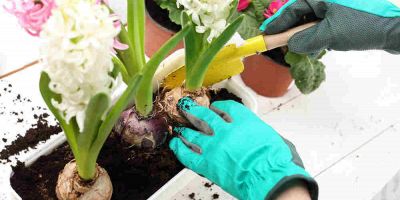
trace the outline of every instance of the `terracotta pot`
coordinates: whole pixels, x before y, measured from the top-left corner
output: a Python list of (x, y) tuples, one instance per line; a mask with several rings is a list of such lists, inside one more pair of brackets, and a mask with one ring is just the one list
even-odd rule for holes
[[(146, 33), (145, 48), (145, 52), (147, 56), (151, 57), (163, 44), (175, 34), (176, 33), (172, 31), (166, 28), (165, 28), (152, 19), (150, 15), (147, 12), (146, 19), (146, 30), (145, 35)], [(184, 47), (183, 42), (181, 42), (171, 53), (177, 51), (175, 50), (180, 49)]]
[(287, 93), (289, 87), (293, 80), (288, 67), (281, 65), (266, 57), (261, 55), (256, 55), (249, 57), (244, 60), (245, 69), (241, 76), (244, 82), (247, 86), (251, 88), (260, 95), (268, 97), (278, 97), (282, 96)]

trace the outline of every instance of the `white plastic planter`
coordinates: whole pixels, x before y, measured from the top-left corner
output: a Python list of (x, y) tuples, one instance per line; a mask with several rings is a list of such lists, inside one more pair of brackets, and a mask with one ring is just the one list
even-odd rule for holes
[[(174, 196), (177, 192), (186, 187), (186, 185), (198, 177), (195, 173), (188, 169), (184, 169), (180, 172), (150, 197), (149, 200), (169, 199)], [(230, 79), (214, 85), (213, 88), (225, 88), (232, 93), (241, 98), (244, 104), (250, 109), (256, 113), (258, 106), (256, 98), (253, 96), (245, 86), (240, 83), (239, 77), (234, 77)], [(35, 162), (40, 156), (51, 154), (53, 150), (65, 142), (67, 141), (63, 133), (60, 133), (39, 148), (30, 150), (32, 151), (31, 156), (19, 160), (28, 166)], [(184, 62), (184, 54), (182, 50), (179, 50), (167, 58), (161, 65), (155, 78), (154, 85), (156, 85), (167, 75), (178, 67), (182, 66)], [(10, 199), (15, 200), (21, 200), (21, 198), (11, 186), (9, 178), (8, 181), (8, 188)], [(122, 87), (114, 93), (114, 97), (120, 96), (124, 88)], [(7, 172), (10, 178), (14, 174), (10, 166), (7, 167)]]

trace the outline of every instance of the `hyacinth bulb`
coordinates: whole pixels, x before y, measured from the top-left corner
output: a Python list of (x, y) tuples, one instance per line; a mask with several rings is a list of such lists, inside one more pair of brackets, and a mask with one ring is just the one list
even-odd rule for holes
[(132, 107), (122, 113), (118, 122), (114, 128), (114, 131), (121, 137), (123, 141), (133, 146), (146, 149), (153, 149), (159, 146), (165, 142), (168, 131), (168, 126), (167, 121), (165, 117), (159, 115), (153, 116), (146, 118), (141, 118), (134, 107)]
[(112, 195), (113, 189), (110, 177), (109, 176), (105, 169), (97, 165), (96, 168), (97, 172), (95, 177), (92, 181), (88, 182), (81, 180), (78, 174), (77, 169), (76, 161), (72, 161), (67, 163), (62, 171), (59, 175), (56, 187), (56, 194), (58, 199), (63, 200), (110, 200)]
[(189, 97), (193, 99), (197, 104), (208, 108), (210, 105), (210, 97), (209, 97), (207, 88), (202, 88), (196, 91), (189, 91), (185, 89), (182, 87), (177, 87), (179, 88), (175, 88), (170, 91), (166, 92), (163, 98), (160, 103), (161, 103), (163, 112), (167, 113), (170, 119), (175, 122), (184, 125), (188, 125), (188, 122), (185, 117), (181, 115), (181, 114), (177, 108), (178, 101), (182, 98), (185, 97)]

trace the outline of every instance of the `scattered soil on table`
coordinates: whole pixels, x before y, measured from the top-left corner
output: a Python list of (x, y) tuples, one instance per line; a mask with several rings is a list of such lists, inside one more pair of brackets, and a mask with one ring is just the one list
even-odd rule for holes
[[(13, 141), (10, 145), (6, 145), (4, 149), (0, 153), (0, 160), (10, 161), (9, 158), (10, 156), (18, 154), (22, 151), (26, 152), (28, 148), (34, 148), (40, 142), (48, 140), (52, 135), (56, 134), (61, 132), (61, 128), (57, 125), (49, 125), (46, 119), (49, 115), (46, 113), (39, 115), (40, 116), (35, 115), (37, 120), (38, 120), (36, 124), (32, 125), (32, 128), (27, 130), (24, 136), (18, 135), (17, 139)], [(7, 140), (3, 138), (3, 141), (6, 142)]]
[(178, 32), (181, 28), (181, 26), (171, 21), (169, 17), (169, 13), (168, 10), (164, 9), (163, 9), (160, 7), (158, 5), (154, 0), (146, 0), (146, 8), (149, 15), (153, 20), (163, 27), (173, 32)]
[[(49, 125), (48, 120), (49, 114), (45, 112), (48, 110), (39, 106), (32, 106), (31, 108), (32, 112), (37, 112), (33, 116), (36, 121), (36, 123), (32, 125), (30, 129), (25, 132), (25, 134), (18, 134), (15, 140), (10, 144), (5, 146), (0, 153), (0, 162), (2, 163), (11, 161), (9, 159), (10, 156), (19, 154), (22, 151), (26, 152), (28, 148), (34, 148), (39, 142), (48, 140), (51, 135), (59, 133), (61, 130), (57, 125), (53, 126)], [(23, 125), (27, 125), (28, 120), (25, 118), (24, 111), (26, 111), (26, 105), (32, 104), (31, 99), (13, 91), (13, 85), (2, 80), (0, 82), (3, 86), (4, 85), (0, 91), (0, 97), (2, 97), (6, 100), (0, 102), (0, 116), (7, 116), (6, 120), (1, 122), (8, 123), (14, 123)], [(1, 141), (5, 143), (11, 138), (1, 138)], [(10, 105), (16, 106), (13, 110), (10, 110)], [(3, 134), (5, 136), (9, 134), (5, 131)]]
[(195, 199), (195, 193), (192, 193), (188, 195), (190, 199), (194, 199), (193, 200)]
[(215, 184), (213, 183), (208, 183), (208, 182), (204, 184), (204, 187), (209, 188), (210, 188)]
[[(106, 169), (110, 176), (113, 186), (113, 194), (112, 199), (117, 200), (124, 200), (128, 199), (143, 200), (148, 198), (184, 168), (184, 167), (176, 158), (168, 146), (168, 142), (151, 152), (141, 149), (133, 148), (129, 148), (127, 144), (121, 143), (122, 140), (114, 134), (108, 138), (98, 158), (99, 165)], [(25, 200), (35, 200), (39, 199), (56, 200), (55, 188), (59, 172), (64, 168), (65, 164), (72, 160), (73, 156), (67, 143), (54, 150), (51, 154), (41, 157), (29, 167), (25, 167), (23, 163), (19, 163), (13, 168), (14, 174), (11, 178), (11, 184), (15, 191)], [(226, 89), (222, 89), (215, 92), (211, 92), (211, 101), (232, 99), (241, 103), (241, 99), (230, 93)], [(47, 126), (38, 126), (37, 132), (41, 132), (49, 128)], [(193, 193), (188, 196), (194, 200), (195, 194)], [(205, 187), (212, 186), (209, 182)], [(36, 145), (40, 138), (36, 138)], [(44, 117), (37, 116), (40, 119)]]
[(213, 200), (214, 199), (218, 199), (219, 198), (219, 194), (216, 193), (212, 195)]

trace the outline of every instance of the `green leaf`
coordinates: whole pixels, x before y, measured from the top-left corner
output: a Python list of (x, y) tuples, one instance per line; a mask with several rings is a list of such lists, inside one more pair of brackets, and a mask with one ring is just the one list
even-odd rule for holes
[(179, 8), (177, 6), (176, 0), (156, 0), (156, 3), (163, 9), (164, 9), (168, 10), (169, 14), (169, 16), (170, 20), (176, 24), (181, 25), (181, 15), (183, 11), (183, 7)]
[(185, 47), (185, 66), (186, 74), (190, 76), (190, 72), (196, 61), (204, 46), (204, 42), (202, 34), (197, 33), (195, 27), (195, 25), (185, 11), (182, 14), (182, 20), (181, 20), (184, 27), (189, 27), (190, 31), (189, 32), (184, 39)]
[(110, 100), (109, 96), (103, 93), (100, 93), (91, 98), (91, 99), (86, 109), (85, 114), (85, 118), (83, 132), (78, 135), (78, 144), (81, 149), (85, 149), (87, 151), (90, 149), (92, 144), (97, 136), (99, 129), (100, 126), (102, 122), (102, 119), (105, 115), (110, 105)]
[(240, 12), (236, 11), (234, 15), (238, 15), (242, 14), (246, 16), (245, 17), (244, 21), (241, 26), (238, 30), (238, 32), (244, 39), (248, 39), (259, 35), (262, 34), (259, 28), (261, 25), (266, 19), (264, 15), (265, 10), (267, 9), (272, 0), (252, 0), (252, 1), (248, 8), (243, 11)]
[(261, 25), (261, 24), (265, 19), (264, 13), (266, 9), (267, 9), (269, 5), (273, 0), (252, 0), (251, 4), (255, 11), (254, 12), (258, 22), (261, 22), (261, 23), (258, 24)]
[(122, 95), (115, 104), (115, 105), (111, 107), (109, 112), (101, 125), (99, 129), (98, 134), (93, 143), (91, 147), (90, 152), (91, 156), (97, 157), (101, 149), (121, 114), (126, 108), (133, 100), (138, 88), (140, 82), (142, 78), (142, 75), (137, 75), (131, 79), (129, 83), (127, 88)]
[(134, 55), (136, 55), (134, 47), (130, 39), (125, 27), (123, 26), (122, 26), (118, 37), (121, 42), (128, 45), (129, 47), (128, 49), (124, 50), (116, 50), (118, 54), (117, 55), (119, 59), (123, 62), (126, 67), (129, 76), (133, 76), (139, 73), (142, 69), (139, 63), (139, 62), (138, 58)]
[(169, 17), (171, 21), (178, 25), (181, 25), (181, 15), (183, 11), (183, 7), (179, 8), (177, 6), (176, 0), (155, 0), (156, 3), (163, 9), (164, 9), (168, 10), (169, 14)]
[(77, 163), (77, 167), (78, 173), (81, 178), (85, 180), (92, 180), (95, 175), (96, 169), (95, 164), (96, 166), (97, 155), (91, 154), (90, 151), (93, 143), (98, 135), (100, 127), (102, 123), (102, 119), (106, 114), (110, 104), (109, 96), (103, 93), (100, 93), (92, 97), (87, 107), (85, 112), (84, 127), (82, 132), (78, 134), (77, 140), (78, 144), (79, 151), (79, 155), (75, 157)]
[(117, 75), (118, 77), (118, 73), (121, 73), (123, 80), (126, 84), (127, 84), (130, 78), (130, 77), (125, 66), (122, 62), (118, 57), (113, 56), (112, 60), (114, 65), (114, 79)]
[(186, 88), (190, 90), (195, 90), (201, 87), (203, 83), (206, 73), (210, 64), (217, 54), (225, 45), (232, 37), (234, 35), (241, 24), (244, 18), (243, 16), (240, 16), (226, 28), (222, 34), (218, 38), (214, 39), (210, 45), (198, 58), (196, 62), (193, 67), (189, 76), (187, 76), (186, 83)]
[[(74, 126), (74, 123), (67, 123), (58, 109), (55, 108), (52, 103), (52, 100), (59, 102), (61, 101), (61, 95), (57, 94), (50, 90), (49, 86), (50, 82), (50, 78), (46, 72), (42, 72), (41, 74), (39, 86), (41, 94), (46, 104), (49, 109), (53, 114), (58, 121), (63, 130), (68, 142), (75, 157), (78, 155), (77, 135), (79, 132), (78, 126)], [(70, 120), (73, 121), (75, 120)]]
[(241, 15), (236, 16), (237, 10), (239, 4), (239, 0), (235, 0), (231, 3), (230, 8), (229, 14), (230, 12), (230, 14), (228, 18), (227, 19), (228, 22), (233, 21), (238, 17)]
[(238, 32), (241, 36), (242, 38), (246, 40), (257, 36), (262, 34), (262, 33), (259, 29), (260, 24), (259, 23), (255, 18), (255, 16), (249, 15), (245, 15), (243, 22), (241, 26), (238, 30)]
[(190, 27), (185, 26), (182, 30), (177, 33), (164, 44), (153, 56), (147, 63), (143, 73), (144, 77), (140, 84), (135, 100), (136, 106), (137, 111), (144, 117), (148, 116), (152, 112), (153, 106), (153, 83), (152, 85), (154, 75), (156, 71), (160, 64), (172, 49), (173, 50), (179, 43), (190, 31)]
[[(291, 65), (290, 71), (294, 80), (296, 85), (303, 94), (309, 94), (319, 88), (322, 82), (326, 79), (325, 71), (325, 65), (317, 59), (313, 59), (306, 55), (297, 54), (292, 52), (288, 52), (285, 57), (286, 62)], [(320, 54), (323, 55), (324, 53)]]
[(143, 69), (145, 64), (144, 42), (145, 18), (145, 7), (144, 0), (127, 0), (128, 12), (128, 17), (127, 15), (128, 23), (128, 33), (132, 46), (129, 47), (134, 49), (133, 50), (134, 55), (130, 55), (134, 57), (134, 61), (136, 61), (134, 64), (138, 66), (139, 69)]

